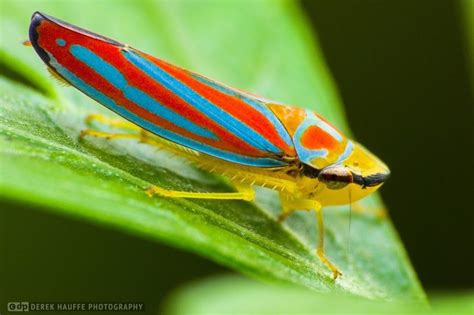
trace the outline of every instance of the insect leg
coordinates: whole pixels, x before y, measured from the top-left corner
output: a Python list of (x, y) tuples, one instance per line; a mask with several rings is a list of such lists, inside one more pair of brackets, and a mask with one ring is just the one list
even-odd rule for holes
[(96, 130), (92, 128), (88, 128), (81, 131), (80, 138), (88, 136), (109, 139), (135, 139), (141, 142), (161, 147), (157, 142), (150, 138), (145, 130), (134, 124), (123, 119), (119, 118), (111, 118), (101, 114), (95, 113), (96, 114), (91, 114), (86, 117), (85, 120), (88, 125), (92, 125), (95, 121), (96, 122), (109, 127), (122, 129), (132, 131), (135, 133), (123, 133), (107, 132)]
[(282, 205), (283, 212), (278, 216), (278, 222), (284, 221), (290, 214), (297, 210), (304, 210), (309, 211), (314, 209), (315, 210), (318, 228), (318, 244), (316, 250), (316, 254), (323, 263), (331, 270), (333, 274), (333, 278), (335, 279), (342, 274), (334, 264), (326, 257), (324, 247), (324, 220), (322, 211), (322, 207), (320, 203), (314, 200), (304, 199), (292, 199), (287, 196), (280, 194)]
[[(100, 114), (92, 114), (86, 117), (86, 122), (88, 123), (97, 122), (112, 127), (131, 130), (140, 132), (138, 133), (114, 133), (106, 132), (90, 129), (81, 130), (80, 138), (87, 136), (97, 137), (109, 139), (135, 139), (141, 142), (156, 146), (162, 148), (163, 144), (150, 137), (143, 129), (127, 121), (120, 119), (112, 119)], [(226, 200), (244, 200), (251, 201), (255, 199), (255, 193), (251, 186), (238, 183), (234, 183), (237, 190), (237, 192), (222, 193), (204, 192), (191, 192), (171, 190), (156, 186), (152, 186), (146, 190), (148, 196), (158, 195), (175, 198), (215, 199)]]
[(338, 276), (342, 275), (342, 274), (334, 264), (326, 257), (324, 249), (324, 226), (323, 215), (321, 206), (315, 208), (316, 216), (317, 217), (318, 231), (319, 237), (316, 252), (317, 255), (320, 259), (333, 273), (333, 279), (335, 280)]
[(85, 129), (81, 131), (80, 138), (82, 138), (88, 136), (101, 138), (105, 138), (109, 140), (114, 139), (135, 139), (142, 140), (143, 136), (140, 134), (135, 134), (129, 133), (131, 134), (123, 133), (112, 133), (99, 131), (91, 129)]
[(290, 197), (286, 194), (280, 193), (280, 199), (282, 210), (278, 217), (277, 218), (277, 222), (280, 223), (284, 222), (296, 209), (291, 207), (290, 204)]
[(255, 197), (255, 193), (251, 186), (238, 184), (236, 186), (237, 192), (222, 193), (202, 192), (191, 192), (170, 190), (162, 188), (157, 186), (153, 186), (147, 189), (146, 193), (151, 197), (156, 194), (162, 196), (176, 198), (185, 198), (208, 199), (231, 200), (241, 200), (252, 201)]
[(321, 207), (319, 202), (313, 200), (303, 199), (297, 199), (290, 195), (286, 193), (280, 193), (280, 198), (282, 209), (282, 211), (276, 220), (280, 223), (287, 219), (292, 213), (298, 210), (302, 210), (309, 211), (317, 207)]
[(94, 122), (97, 122), (110, 127), (125, 129), (137, 131), (141, 131), (142, 129), (138, 126), (134, 124), (123, 119), (117, 118), (111, 118), (101, 114), (95, 113), (96, 114), (91, 114), (86, 117), (85, 120), (88, 125), (89, 125)]

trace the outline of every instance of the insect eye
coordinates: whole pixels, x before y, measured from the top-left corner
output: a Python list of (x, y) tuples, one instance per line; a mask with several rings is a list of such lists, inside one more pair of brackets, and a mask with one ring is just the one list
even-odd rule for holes
[(318, 180), (326, 184), (327, 188), (334, 190), (342, 189), (348, 185), (348, 184), (353, 182), (352, 174), (350, 170), (343, 166), (338, 165), (334, 166), (330, 166), (325, 168), (321, 170), (318, 176)]

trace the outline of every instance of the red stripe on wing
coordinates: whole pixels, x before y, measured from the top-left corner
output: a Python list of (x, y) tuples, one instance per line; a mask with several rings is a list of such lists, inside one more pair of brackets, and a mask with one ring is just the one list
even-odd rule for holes
[[(218, 125), (193, 107), (130, 64), (121, 53), (122, 47), (111, 45), (110, 43), (104, 42), (59, 26), (50, 22), (40, 24), (37, 31), (41, 33), (39, 45), (54, 55), (58, 62), (90, 85), (113, 99), (120, 105), (139, 116), (157, 125), (184, 136), (213, 146), (227, 151), (249, 156), (263, 157), (269, 155), (264, 152), (257, 150)], [(64, 47), (58, 47), (54, 41), (59, 37), (63, 38), (68, 46), (72, 44), (78, 44), (88, 48), (115, 67), (120, 70), (127, 80), (129, 84), (138, 87), (163, 105), (173, 110), (189, 120), (214, 132), (221, 141), (218, 141), (196, 135), (167, 121), (135, 104), (124, 97), (122, 91), (116, 88), (90, 68), (78, 60)]]
[(142, 52), (141, 55), (189, 87), (215, 105), (219, 107), (257, 132), (280, 149), (287, 156), (295, 156), (294, 148), (286, 143), (280, 135), (273, 124), (268, 118), (255, 108), (234, 96), (226, 94), (195, 79), (188, 71), (170, 64), (164, 61)]

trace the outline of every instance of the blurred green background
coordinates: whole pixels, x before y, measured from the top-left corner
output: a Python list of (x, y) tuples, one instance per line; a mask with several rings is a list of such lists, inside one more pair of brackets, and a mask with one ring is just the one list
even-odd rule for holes
[(473, 287), (473, 208), (471, 195), (473, 191), (473, 107), (469, 76), (469, 59), (474, 58), (467, 49), (468, 45), (464, 22), (463, 1), (422, 1), (337, 0), (333, 1), (304, 1), (304, 7), (319, 35), (321, 45), (344, 102), (349, 123), (357, 139), (384, 159), (391, 169), (392, 177), (380, 191), (397, 229), (407, 249), (416, 270), (426, 290)]
[[(383, 197), (398, 231), (406, 247), (421, 281), (428, 292), (473, 289), (472, 229), (474, 221), (470, 199), (472, 183), (473, 108), (468, 69), (467, 36), (463, 22), (462, 3), (457, 1), (421, 1), (339, 0), (335, 1), (303, 1), (302, 6), (317, 33), (328, 63), (344, 101), (350, 126), (357, 139), (385, 160), (392, 170), (393, 177), (382, 190)], [(228, 271), (204, 258), (109, 229), (31, 209), (20, 208), (15, 204), (1, 204), (1, 258), (0, 277), (9, 283), (8, 298), (12, 300), (34, 295), (41, 288), (41, 300), (78, 300), (78, 296), (88, 300), (144, 301), (148, 311), (156, 310), (173, 289), (191, 281)]]

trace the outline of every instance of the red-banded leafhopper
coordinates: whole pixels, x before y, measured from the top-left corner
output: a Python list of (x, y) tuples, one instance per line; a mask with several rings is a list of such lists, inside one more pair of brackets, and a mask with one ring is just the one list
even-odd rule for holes
[(315, 112), (278, 103), (225, 85), (195, 73), (185, 70), (114, 40), (90, 32), (36, 11), (32, 17), (29, 33), (31, 44), (53, 74), (126, 119), (122, 120), (111, 119), (101, 115), (90, 115), (88, 119), (123, 129), (123, 133), (108, 133), (91, 129), (84, 130), (82, 136), (137, 139), (149, 144), (163, 148), (188, 159), (203, 169), (218, 173), (229, 178), (236, 186), (236, 191), (225, 193), (175, 191), (156, 186), (150, 187), (145, 191), (150, 195), (181, 198), (227, 199), (253, 200), (255, 196), (253, 185), (268, 187), (279, 192), (283, 209), (277, 220), (282, 221), (295, 210), (315, 210), (318, 224), (319, 240), (316, 253), (336, 278), (341, 273), (324, 255), (324, 234), (322, 210), (324, 206), (346, 204), (360, 199), (378, 189), (390, 174), (387, 166), (358, 143), (345, 137), (338, 129)]

